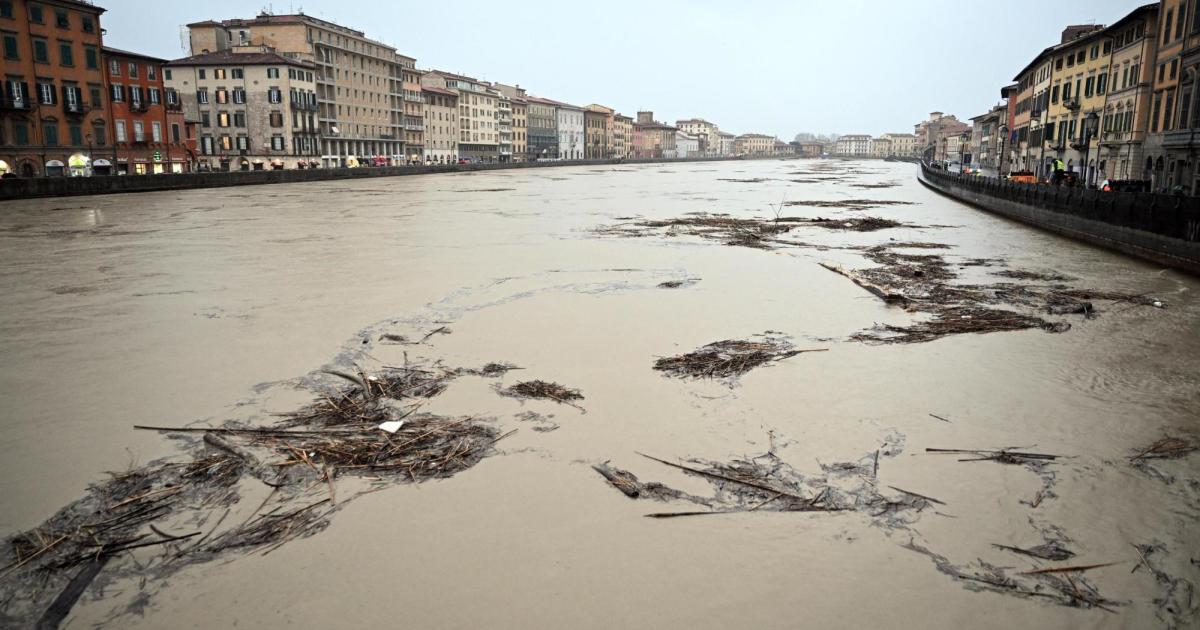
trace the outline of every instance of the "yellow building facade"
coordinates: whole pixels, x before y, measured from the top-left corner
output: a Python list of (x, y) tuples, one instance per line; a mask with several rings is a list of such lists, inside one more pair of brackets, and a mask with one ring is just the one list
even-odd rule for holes
[(1050, 83), (1050, 97), (1045, 118), (1047, 150), (1064, 163), (1067, 170), (1075, 172), (1089, 184), (1095, 179), (1100, 150), (1098, 134), (1108, 92), (1112, 52), (1112, 37), (1106, 29), (1096, 28), (1057, 46), (1052, 53), (1053, 66)]

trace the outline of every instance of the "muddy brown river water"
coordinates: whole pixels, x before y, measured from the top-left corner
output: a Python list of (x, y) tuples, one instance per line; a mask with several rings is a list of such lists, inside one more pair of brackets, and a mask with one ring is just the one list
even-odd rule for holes
[[(216, 425), (231, 419), (263, 423), (306, 402), (321, 368), (396, 365), (408, 359), (462, 367), (505, 361), (523, 368), (497, 378), (460, 376), (424, 410), (483, 418), (510, 435), (476, 466), (445, 479), (383, 487), (352, 479), (337, 482), (341, 499), (324, 530), (276, 548), (189, 566), (162, 578), (100, 577), (76, 605), (63, 627), (161, 628), (284, 627), (562, 628), (895, 627), (934, 628), (1193, 627), (1200, 600), (1200, 454), (1131, 466), (1130, 457), (1163, 436), (1200, 436), (1200, 280), (1025, 227), (949, 200), (917, 184), (914, 165), (871, 161), (830, 163), (839, 176), (813, 179), (811, 160), (553, 168), (0, 203), (0, 536), (34, 528), (110, 472), (180, 453), (180, 440), (132, 425)], [(1166, 309), (1096, 301), (1100, 316), (1043, 315), (1072, 328), (955, 335), (925, 343), (871, 345), (848, 338), (879, 323), (904, 325), (918, 319), (820, 266), (871, 267), (858, 248), (890, 241), (939, 242), (962, 282), (992, 281), (1001, 267), (1063, 274), (1073, 286), (1154, 296)], [(707, 481), (640, 456), (724, 461), (768, 452), (810, 476), (832, 462), (855, 461), (891, 444), (868, 483), (937, 498), (893, 524), (863, 512), (746, 512), (654, 520), (644, 514), (694, 507), (628, 499), (591, 469), (602, 461), (693, 494), (712, 490)], [(698, 212), (769, 218), (780, 201), (849, 199), (911, 201), (867, 210), (789, 206), (787, 215), (847, 219), (868, 214), (917, 226), (859, 232), (803, 227), (793, 232), (810, 246), (765, 249), (731, 246), (685, 234), (621, 237), (595, 231), (633, 218), (668, 219)], [(769, 331), (819, 353), (800, 354), (751, 371), (734, 381), (676, 379), (651, 369), (655, 359)], [(1110, 608), (1075, 606), (950, 574), (999, 566), (1010, 576), (1039, 567), (1117, 563), (1076, 574), (1072, 588), (1101, 593)], [(933, 454), (927, 448), (994, 449), (1017, 446), (1063, 456), (1040, 469)], [(579, 407), (499, 396), (495, 389), (528, 377), (556, 381), (582, 391)], [(992, 545), (1031, 546), (1058, 541), (1076, 554), (1065, 562), (1040, 561)], [(442, 326), (449, 330), (416, 345), (382, 343), (383, 333), (417, 338)], [(265, 492), (247, 486), (243, 502), (258, 504)], [(1153, 545), (1147, 571), (1134, 545)], [(992, 266), (956, 266), (977, 258), (997, 259)]]

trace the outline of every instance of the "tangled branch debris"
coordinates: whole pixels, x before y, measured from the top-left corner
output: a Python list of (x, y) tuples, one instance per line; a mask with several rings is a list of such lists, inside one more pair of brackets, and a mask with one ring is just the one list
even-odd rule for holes
[(896, 457), (903, 451), (902, 438), (893, 435), (873, 454), (864, 455), (857, 464), (838, 464), (823, 467), (820, 475), (806, 475), (795, 469), (772, 452), (725, 462), (717, 462), (694, 459), (684, 464), (642, 454), (647, 459), (706, 480), (714, 490), (711, 498), (689, 495), (656, 483), (644, 483), (631, 473), (605, 464), (594, 467), (610, 484), (631, 498), (653, 498), (661, 501), (682, 500), (706, 506), (706, 511), (678, 511), (647, 514), (651, 518), (665, 518), (758, 511), (769, 512), (833, 512), (856, 511), (866, 513), (879, 525), (892, 528), (912, 521), (921, 511), (936, 503), (937, 499), (903, 490), (898, 497), (887, 497), (879, 492), (870, 473), (877, 464), (880, 451), (887, 457)]
[(632, 472), (611, 466), (607, 462), (600, 464), (592, 465), (594, 469), (614, 487), (630, 498), (651, 499), (664, 502), (675, 500), (685, 500), (707, 505), (707, 499), (690, 495), (657, 482), (642, 483)]
[(1020, 280), (1031, 280), (1038, 281), (1059, 282), (1073, 280), (1071, 277), (1060, 274), (1049, 272), (1036, 272), (1027, 270), (1011, 269), (992, 272), (993, 275)]
[[(1036, 329), (1057, 333), (1069, 331), (1070, 323), (1048, 321), (1037, 315), (1083, 314), (1087, 319), (1098, 314), (1091, 300), (1101, 300), (1149, 306), (1164, 307), (1162, 300), (1119, 292), (1077, 289), (1062, 285), (1043, 286), (1011, 283), (979, 284), (961, 284), (953, 282), (959, 274), (941, 254), (903, 252), (899, 249), (941, 249), (934, 243), (913, 243), (896, 242), (867, 248), (862, 255), (879, 266), (857, 270), (848, 270), (838, 266), (822, 263), (823, 267), (843, 276), (887, 303), (930, 318), (911, 325), (879, 325), (853, 335), (852, 339), (869, 343), (915, 343), (931, 341), (950, 335)], [(1020, 275), (1033, 272), (1016, 272)]]
[[(846, 200), (796, 200), (783, 202), (785, 206), (817, 207), (822, 208), (838, 208), (857, 211), (886, 206), (915, 205), (914, 202), (891, 200), (850, 199)], [(886, 185), (858, 184), (854, 187), (863, 188), (876, 188), (887, 187)]]
[(1056, 541), (1054, 541), (1040, 545), (1027, 548), (1021, 548), (1013, 546), (997, 544), (993, 544), (994, 547), (1012, 552), (1017, 554), (1024, 555), (1040, 559), (1059, 562), (1067, 560), (1076, 555), (1060, 543)]
[(1179, 458), (1195, 451), (1200, 447), (1195, 443), (1184, 439), (1172, 437), (1165, 437), (1142, 449), (1129, 460), (1136, 462), (1147, 459), (1170, 459)]
[(1103, 564), (1056, 568), (1013, 573), (1006, 568), (993, 565), (981, 559), (977, 560), (975, 565), (956, 565), (946, 558), (913, 541), (901, 546), (931, 558), (939, 571), (963, 582), (969, 590), (988, 591), (1026, 598), (1043, 598), (1063, 606), (1082, 608), (1095, 608), (1111, 612), (1122, 603), (1103, 597), (1096, 587), (1083, 577), (1084, 571), (1109, 565)]
[(1064, 322), (1049, 322), (1040, 318), (1005, 310), (978, 308), (950, 308), (937, 313), (932, 319), (907, 326), (897, 326), (879, 323), (873, 328), (850, 335), (852, 340), (874, 343), (918, 343), (932, 341), (949, 335), (971, 333), (983, 333), (1032, 329), (1036, 328), (1055, 333), (1065, 332), (1071, 325)]
[[(368, 476), (377, 483), (418, 481), (449, 476), (475, 465), (503, 436), (493, 426), (477, 418), (450, 418), (414, 412), (419, 404), (404, 404), (438, 395), (458, 371), (417, 367), (388, 368), (377, 374), (331, 370), (327, 372), (350, 384), (341, 390), (331, 389), (302, 410), (285, 415), (270, 427), (136, 427), (182, 435), (201, 434), (204, 439), (189, 441), (190, 458), (184, 461), (161, 461), (138, 467), (91, 486), (88, 493), (34, 529), (11, 536), (0, 550), (0, 619), (23, 627), (40, 618), (42, 627), (55, 627), (100, 571), (115, 577), (144, 577), (150, 569), (164, 577), (189, 563), (211, 560), (228, 553), (254, 551), (270, 552), (286, 542), (321, 531), (338, 505), (333, 486), (340, 475)], [(257, 483), (256, 478), (271, 488), (266, 500), (240, 524), (222, 527), (245, 483)], [(183, 522), (191, 529), (225, 511), (207, 533), (178, 531)], [(168, 550), (155, 559), (147, 556), (120, 561), (147, 548)], [(329, 497), (315, 502), (307, 496), (312, 487), (328, 487)], [(257, 514), (274, 497), (276, 506), (266, 513)]]
[(900, 183), (896, 181), (887, 181), (889, 182), (869, 183), (853, 183), (849, 184), (850, 187), (862, 189), (879, 189), (896, 187), (900, 186)]
[(769, 219), (755, 218), (737, 218), (724, 214), (695, 213), (676, 218), (660, 220), (645, 219), (597, 228), (595, 233), (606, 236), (631, 237), (661, 236), (670, 237), (681, 235), (694, 236), (723, 243), (728, 245), (764, 249), (779, 247), (814, 247), (807, 243), (783, 237), (796, 229), (802, 227), (816, 227), (840, 231), (870, 232), (889, 228), (908, 227), (921, 227), (876, 217), (856, 217), (841, 219), (776, 216)]
[(1058, 459), (1061, 455), (1028, 452), (1015, 448), (1010, 448), (995, 450), (960, 449), (926, 448), (926, 453), (964, 455), (971, 456), (959, 459), (960, 462), (986, 461), (993, 461), (1006, 464), (1017, 465), (1026, 465), (1033, 464), (1038, 465)]
[(507, 396), (524, 399), (546, 399), (562, 404), (566, 404), (578, 407), (572, 401), (585, 399), (578, 389), (572, 389), (554, 382), (550, 382), (539, 380), (531, 380), (517, 383), (500, 391)]
[(763, 365), (807, 352), (820, 352), (828, 349), (816, 349), (798, 350), (784, 337), (763, 335), (759, 341), (736, 340), (723, 340), (706, 345), (693, 352), (671, 357), (664, 357), (657, 360), (652, 368), (676, 377), (707, 378), (730, 378), (738, 376)]

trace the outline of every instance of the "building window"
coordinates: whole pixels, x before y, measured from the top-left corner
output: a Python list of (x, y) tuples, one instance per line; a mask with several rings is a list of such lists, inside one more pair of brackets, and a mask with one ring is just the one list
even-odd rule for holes
[(228, 104), (228, 92), (224, 88), (215, 90), (215, 102), (219, 104)]
[(77, 124), (70, 124), (68, 128), (71, 146), (83, 146), (83, 135), (81, 126)]
[(209, 104), (209, 96), (207, 90), (202, 89), (197, 91), (197, 102), (200, 104)]
[(211, 121), (209, 112), (205, 111), (206, 112), (201, 112), (201, 125), (203, 128), (207, 128), (211, 127)]
[(95, 24), (93, 19), (89, 16), (82, 16), (81, 19), (82, 30), (87, 33), (91, 33), (95, 32)]
[(132, 61), (128, 63), (128, 76), (131, 78), (138, 78), (138, 64)]
[(0, 18), (14, 18), (12, 0), (0, 0)]
[(18, 47), (18, 41), (15, 34), (7, 33), (3, 33), (4, 58), (12, 60), (19, 60)]
[(279, 78), (279, 68), (269, 67), (267, 70), (267, 78)]
[(115, 59), (111, 59), (109, 65), (109, 71), (112, 76), (120, 76), (120, 65), (119, 61)]
[(220, 146), (222, 150), (229, 151), (233, 149), (232, 137), (226, 135), (220, 137)]
[(157, 80), (157, 75), (156, 66), (152, 65), (147, 65), (147, 78), (150, 80)]
[(237, 136), (237, 146), (238, 150), (245, 151), (249, 150), (249, 138), (246, 136)]
[(243, 104), (246, 102), (245, 91), (240, 88), (235, 88), (233, 91), (233, 102), (236, 104)]
[(110, 86), (111, 94), (111, 98), (112, 102), (117, 103), (124, 101), (124, 87), (119, 84), (113, 84)]
[(1180, 128), (1185, 128), (1190, 126), (1194, 126), (1189, 119), (1192, 92), (1190, 88), (1186, 88), (1181, 94), (1179, 124)]
[(105, 146), (106, 142), (106, 133), (105, 126), (103, 121), (96, 121), (93, 125), (93, 136), (90, 142), (96, 146)]
[(40, 24), (44, 22), (43, 9), (40, 5), (29, 5), (29, 18), (31, 22)]
[(218, 80), (226, 78), (226, 70), (222, 68), (217, 68), (213, 70), (213, 78)]
[(43, 121), (43, 128), (45, 143), (48, 146), (59, 146), (58, 129), (58, 124), (54, 121)]
[(210, 136), (205, 136), (201, 138), (201, 150), (202, 154), (208, 155), (212, 155), (215, 153), (214, 148), (214, 139)]
[(33, 39), (33, 58), (36, 63), (49, 63), (48, 45), (45, 39)]
[(56, 25), (58, 28), (65, 29), (69, 28), (70, 25), (67, 11), (63, 10), (56, 10), (55, 13), (56, 21)]
[(162, 143), (162, 134), (161, 123), (158, 121), (152, 121), (152, 138), (153, 142), (158, 143)]
[(1174, 125), (1174, 112), (1173, 108), (1174, 102), (1174, 95), (1172, 91), (1168, 91), (1166, 94), (1165, 108), (1164, 109), (1163, 131), (1169, 131), (1173, 129)]
[(234, 126), (238, 128), (246, 128), (246, 119), (245, 112), (241, 111), (236, 111), (234, 114)]
[(231, 71), (231, 77), (234, 79), (244, 79), (244, 72), (242, 68), (233, 68)]
[(86, 68), (93, 70), (98, 69), (98, 60), (99, 56), (97, 50), (93, 47), (89, 46), (85, 46), (85, 60)]
[(282, 102), (282, 94), (280, 89), (276, 87), (271, 87), (268, 92), (269, 102), (273, 104), (277, 104)]
[(74, 65), (73, 62), (73, 50), (71, 42), (60, 42), (60, 65), (69, 67)]
[(170, 81), (172, 80), (172, 70), (170, 69), (164, 69), (164, 76), (165, 80)]
[(27, 124), (23, 121), (13, 121), (13, 132), (15, 144), (19, 146), (27, 146), (29, 143), (29, 132)]
[(272, 150), (281, 151), (285, 149), (284, 142), (284, 138), (281, 136), (273, 136), (271, 139), (271, 146)]
[(94, 84), (89, 84), (89, 89), (90, 101), (93, 108), (98, 108), (102, 107), (102, 87)]
[(161, 99), (160, 92), (159, 88), (153, 87), (149, 88), (148, 87), (149, 101), (152, 104), (161, 104)]
[(282, 112), (274, 111), (269, 114), (269, 123), (271, 127), (278, 128), (284, 126), (283, 116)]
[(38, 83), (39, 97), (39, 101), (41, 104), (52, 105), (57, 103), (57, 97), (53, 83)]
[(230, 117), (228, 112), (219, 112), (217, 118), (217, 123), (218, 127), (224, 128), (228, 128), (230, 125)]
[(135, 120), (133, 123), (133, 138), (134, 142), (145, 142), (144, 123), (139, 120)]
[(171, 130), (172, 142), (177, 143), (181, 143), (180, 132), (180, 126), (176, 123), (171, 123)]

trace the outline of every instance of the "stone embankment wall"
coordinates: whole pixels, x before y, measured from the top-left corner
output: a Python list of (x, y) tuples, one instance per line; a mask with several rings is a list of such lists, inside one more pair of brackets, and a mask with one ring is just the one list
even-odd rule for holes
[(1196, 274), (1200, 274), (1200, 198), (1144, 193), (1118, 193), (1076, 188), (1014, 183), (1006, 180), (962, 175), (928, 168), (922, 164), (919, 178), (922, 183), (941, 193), (991, 212), (1072, 238)]
[(333, 180), (508, 169), (572, 166), (718, 161), (740, 158), (684, 158), (685, 159), (593, 160), (482, 164), (375, 167), (245, 171), (148, 175), (0, 179), (0, 201), (39, 197), (141, 192)]

